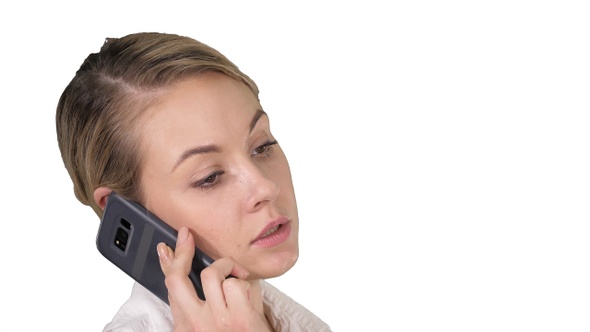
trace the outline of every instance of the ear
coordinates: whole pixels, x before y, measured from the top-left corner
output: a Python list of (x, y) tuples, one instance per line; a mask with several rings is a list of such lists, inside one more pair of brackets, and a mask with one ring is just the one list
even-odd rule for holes
[(110, 188), (106, 187), (98, 187), (94, 192), (94, 199), (96, 203), (102, 211), (105, 208), (108, 196), (112, 191)]

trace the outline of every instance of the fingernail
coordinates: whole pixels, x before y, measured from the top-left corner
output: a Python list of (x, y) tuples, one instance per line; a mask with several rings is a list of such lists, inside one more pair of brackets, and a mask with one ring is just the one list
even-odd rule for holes
[(179, 245), (185, 242), (188, 237), (188, 229), (185, 227), (181, 227), (179, 230), (178, 234), (177, 243)]
[(168, 256), (168, 251), (166, 246), (164, 243), (160, 243), (157, 247), (157, 252), (160, 260), (163, 261), (168, 261), (169, 257)]
[(246, 270), (245, 270), (242, 275), (242, 279), (247, 279), (249, 277), (250, 273)]

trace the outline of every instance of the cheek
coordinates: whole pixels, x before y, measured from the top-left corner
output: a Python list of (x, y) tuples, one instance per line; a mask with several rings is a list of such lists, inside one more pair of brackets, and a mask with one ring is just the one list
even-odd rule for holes
[(192, 231), (198, 246), (214, 258), (226, 256), (234, 250), (236, 245), (241, 245), (238, 236), (240, 228), (237, 224), (239, 220), (239, 206), (233, 198), (236, 194), (228, 195), (217, 199), (206, 199), (206, 204), (193, 205), (190, 213), (183, 214), (180, 224), (189, 227)]
[(278, 167), (275, 167), (278, 171), (276, 175), (277, 181), (280, 186), (281, 192), (294, 196), (294, 189), (291, 175), (288, 163), (285, 158)]

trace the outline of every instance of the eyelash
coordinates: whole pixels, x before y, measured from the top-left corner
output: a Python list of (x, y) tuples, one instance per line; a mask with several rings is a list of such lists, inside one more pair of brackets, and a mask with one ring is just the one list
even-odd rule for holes
[[(257, 157), (259, 157), (262, 153), (263, 157), (268, 157), (272, 155), (273, 149), (273, 145), (275, 145), (279, 143), (275, 140), (273, 141), (269, 141), (254, 149), (252, 156)], [(262, 149), (264, 150), (260, 151), (258, 151)]]
[(203, 179), (198, 181), (193, 184), (193, 187), (200, 189), (210, 189), (214, 187), (218, 184), (220, 180), (219, 177), (226, 172), (222, 171), (216, 171), (209, 175)]
[[(226, 172), (220, 170), (212, 173), (203, 179), (196, 181), (193, 185), (193, 187), (204, 190), (211, 189), (220, 183), (220, 176)], [(255, 148), (252, 154), (253, 157), (261, 158), (264, 157), (270, 157), (273, 152), (273, 145), (279, 144), (276, 140), (274, 141), (269, 141)]]

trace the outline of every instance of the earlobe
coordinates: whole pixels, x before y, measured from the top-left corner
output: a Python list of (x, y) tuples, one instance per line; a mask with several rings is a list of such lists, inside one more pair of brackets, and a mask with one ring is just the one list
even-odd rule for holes
[(112, 191), (110, 188), (106, 187), (98, 187), (94, 192), (94, 199), (96, 203), (102, 211), (105, 208), (108, 196)]

